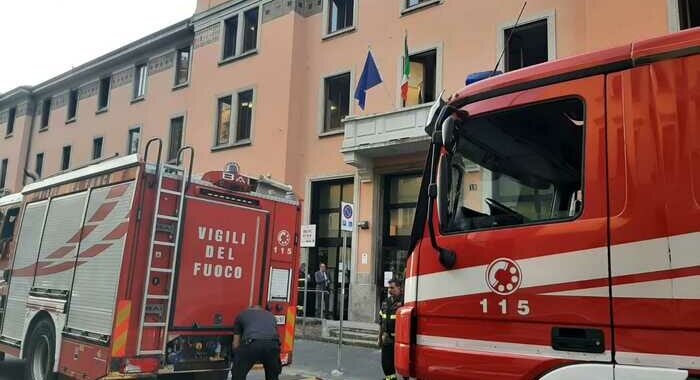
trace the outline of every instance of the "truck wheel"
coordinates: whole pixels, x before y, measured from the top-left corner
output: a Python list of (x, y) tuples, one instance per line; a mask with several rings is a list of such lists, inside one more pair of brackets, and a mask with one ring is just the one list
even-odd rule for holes
[(197, 373), (194, 377), (195, 380), (226, 380), (228, 377), (229, 371), (219, 371), (217, 372)]
[(57, 375), (53, 372), (55, 352), (55, 334), (53, 324), (49, 319), (41, 319), (35, 326), (29, 336), (27, 347), (24, 356), (26, 360), (25, 371), (25, 380), (55, 380)]

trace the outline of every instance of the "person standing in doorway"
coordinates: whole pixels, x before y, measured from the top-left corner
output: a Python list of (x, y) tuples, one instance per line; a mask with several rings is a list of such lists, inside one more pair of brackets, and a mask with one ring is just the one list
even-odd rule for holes
[(397, 379), (395, 368), (394, 359), (395, 326), (396, 318), (396, 312), (403, 304), (403, 290), (400, 281), (392, 278), (389, 282), (389, 297), (382, 303), (380, 311), (380, 340), (382, 368), (385, 375), (384, 380), (390, 380)]
[(258, 306), (253, 306), (238, 315), (234, 325), (234, 332), (233, 347), (235, 358), (231, 369), (232, 375), (232, 380), (244, 380), (255, 363), (263, 363), (266, 380), (277, 380), (282, 368), (280, 358), (280, 340), (274, 315)]
[(314, 278), (316, 290), (316, 303), (315, 307), (316, 311), (316, 318), (323, 318), (322, 310), (325, 310), (325, 306), (327, 303), (329, 286), (330, 284), (330, 279), (326, 270), (326, 263), (321, 263), (317, 272), (315, 272)]

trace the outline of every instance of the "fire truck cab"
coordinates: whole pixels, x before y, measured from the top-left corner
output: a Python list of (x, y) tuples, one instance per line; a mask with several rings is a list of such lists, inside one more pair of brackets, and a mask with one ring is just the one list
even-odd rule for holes
[[(149, 378), (176, 373), (178, 378), (225, 379), (230, 365), (233, 324), (238, 313), (251, 305), (262, 305), (275, 314), (282, 343), (281, 362), (291, 363), (296, 311), (296, 283), (299, 255), (296, 233), (299, 229), (300, 205), (290, 187), (265, 178), (246, 178), (235, 163), (228, 164), (224, 171), (211, 171), (198, 178), (192, 174), (194, 149), (182, 147), (175, 162), (161, 162), (162, 141), (154, 139), (148, 143), (143, 161), (134, 155), (110, 159), (25, 186), (21, 194), (0, 198), (0, 249), (0, 268), (3, 274), (0, 284), (0, 352), (27, 359), (25, 380), (49, 380), (58, 373), (76, 379), (112, 379)], [(148, 153), (158, 152), (155, 161), (149, 162)]]
[(425, 130), (432, 138), (414, 224), (412, 253), (407, 264), (405, 306), (398, 311), (395, 356), (399, 375), (421, 379), (579, 379), (586, 380), (679, 379), (700, 378), (700, 153), (700, 30), (695, 29), (607, 50), (528, 67), (474, 83), (433, 107)]

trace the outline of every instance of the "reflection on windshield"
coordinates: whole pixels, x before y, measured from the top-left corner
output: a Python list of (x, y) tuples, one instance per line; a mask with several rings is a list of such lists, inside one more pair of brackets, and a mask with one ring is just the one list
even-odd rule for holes
[(458, 142), (453, 154), (443, 157), (447, 178), (445, 199), (447, 220), (442, 226), (449, 231), (464, 231), (487, 228), (518, 225), (543, 221), (572, 218), (581, 211), (583, 154), (583, 102), (577, 99), (570, 99), (525, 107), (470, 119), (457, 125)]

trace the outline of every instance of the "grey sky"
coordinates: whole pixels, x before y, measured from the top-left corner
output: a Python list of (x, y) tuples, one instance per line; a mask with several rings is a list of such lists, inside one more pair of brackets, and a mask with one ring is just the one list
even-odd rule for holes
[(50, 78), (135, 40), (193, 15), (197, 0), (0, 0), (0, 35), (2, 39), (2, 53), (0, 57), (0, 94), (21, 85), (35, 85)]

